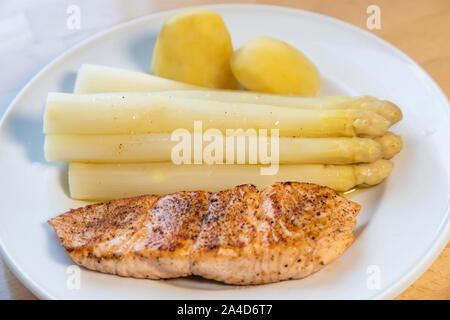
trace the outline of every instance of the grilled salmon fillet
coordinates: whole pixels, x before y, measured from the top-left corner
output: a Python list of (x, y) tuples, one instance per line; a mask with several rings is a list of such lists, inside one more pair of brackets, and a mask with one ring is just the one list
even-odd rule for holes
[(339, 195), (330, 188), (307, 183), (286, 182), (275, 184), (260, 191), (253, 185), (241, 185), (234, 188), (215, 193), (204, 191), (180, 192), (162, 196), (148, 195), (96, 204), (69, 211), (48, 221), (55, 230), (64, 248), (76, 263), (92, 270), (128, 277), (156, 279), (182, 277), (193, 275), (237, 285), (270, 283), (290, 279), (298, 279), (309, 275), (340, 256), (353, 241), (354, 237), (352, 232), (360, 206)]

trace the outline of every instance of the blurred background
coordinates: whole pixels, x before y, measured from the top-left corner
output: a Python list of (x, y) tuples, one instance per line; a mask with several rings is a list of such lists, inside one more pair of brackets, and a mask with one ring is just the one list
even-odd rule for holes
[[(394, 45), (407, 54), (424, 68), (450, 97), (450, 0), (302, 0), (224, 1), (202, 0), (17, 0), (0, 0), (0, 119), (12, 100), (34, 75), (56, 57), (83, 40), (95, 34), (118, 24), (155, 12), (184, 7), (228, 3), (246, 3), (278, 5), (312, 11), (334, 17), (360, 27), (381, 37)], [(448, 245), (439, 258), (423, 276), (397, 298), (399, 299), (450, 299), (450, 248)], [(19, 282), (0, 259), (0, 299), (36, 299), (33, 295)], [(380, 11), (380, 25), (374, 25), (368, 21), (372, 12), (369, 6), (378, 6)], [(70, 20), (71, 15), (77, 14), (79, 8), (79, 25)]]

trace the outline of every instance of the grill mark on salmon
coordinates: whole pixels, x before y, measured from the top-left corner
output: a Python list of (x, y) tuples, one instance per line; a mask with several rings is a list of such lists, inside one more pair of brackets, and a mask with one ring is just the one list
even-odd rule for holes
[(260, 191), (253, 185), (243, 185), (216, 193), (202, 191), (180, 192), (163, 196), (149, 195), (106, 202), (71, 210), (49, 221), (69, 255), (78, 264), (90, 269), (127, 277), (157, 279), (182, 277), (194, 275), (227, 283), (240, 285), (269, 283), (283, 280), (303, 278), (319, 270), (328, 263), (339, 257), (354, 240), (352, 231), (361, 206), (339, 195), (330, 188), (307, 183), (286, 182), (275, 184)]

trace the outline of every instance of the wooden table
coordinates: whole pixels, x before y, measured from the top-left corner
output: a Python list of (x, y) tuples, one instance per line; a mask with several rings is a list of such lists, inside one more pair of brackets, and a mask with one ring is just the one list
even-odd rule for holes
[[(14, 82), (8, 79), (9, 90), (0, 91), (0, 115), (9, 102), (28, 78), (27, 73), (34, 73), (48, 61), (58, 53), (84, 38), (111, 25), (153, 12), (187, 6), (220, 3), (250, 3), (273, 4), (313, 11), (340, 19), (366, 29), (366, 22), (369, 15), (365, 12), (369, 5), (378, 5), (381, 11), (381, 29), (370, 31), (393, 44), (406, 53), (417, 62), (435, 79), (446, 94), (450, 97), (450, 0), (322, 0), (318, 1), (304, 0), (258, 1), (203, 1), (199, 0), (155, 1), (101, 0), (97, 1), (81, 0), (76, 2), (82, 9), (82, 18), (88, 16), (83, 21), (82, 30), (76, 35), (55, 31), (60, 46), (52, 50), (48, 49), (43, 56), (40, 50), (39, 63), (27, 68), (26, 72), (21, 69), (23, 78)], [(396, 299), (450, 299), (450, 247), (449, 244), (439, 257), (424, 275)], [(10, 24), (18, 23), (33, 24), (34, 31), (45, 24), (44, 19), (40, 22), (35, 19), (31, 21), (19, 21), (33, 18), (29, 10), (43, 15), (41, 9), (36, 7), (36, 2), (7, 0), (2, 5), (6, 6), (6, 11), (14, 13), (18, 20), (11, 20), (11, 13), (8, 17), (0, 15), (0, 27), (5, 20)], [(0, 299), (34, 299), (33, 295), (20, 283), (0, 260)], [(66, 15), (65, 4), (57, 0), (41, 0), (48, 9), (48, 20), (58, 21), (59, 15)], [(22, 41), (21, 53), (27, 45), (30, 50), (25, 50), (28, 58), (35, 48), (35, 43), (15, 39), (16, 35), (11, 27), (12, 32), (1, 35), (6, 40)], [(56, 41), (49, 35), (52, 31), (47, 26), (46, 35), (40, 42), (41, 45), (48, 41), (47, 46)], [(13, 54), (17, 64), (22, 63), (20, 54)], [(92, 18), (92, 14), (98, 14), (94, 24)], [(0, 85), (3, 80), (6, 87), (6, 79), (0, 78)]]

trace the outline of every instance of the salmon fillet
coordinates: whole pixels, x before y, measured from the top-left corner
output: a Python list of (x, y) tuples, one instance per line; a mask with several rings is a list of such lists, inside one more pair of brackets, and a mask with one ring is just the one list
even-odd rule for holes
[(339, 195), (330, 188), (307, 183), (286, 182), (275, 184), (260, 191), (253, 185), (243, 185), (216, 193), (204, 191), (180, 192), (162, 196), (148, 195), (95, 204), (69, 211), (48, 221), (55, 230), (64, 248), (76, 263), (92, 270), (128, 277), (156, 279), (181, 277), (195, 275), (232, 284), (261, 284), (306, 277), (340, 256), (355, 239), (352, 232), (360, 206)]

